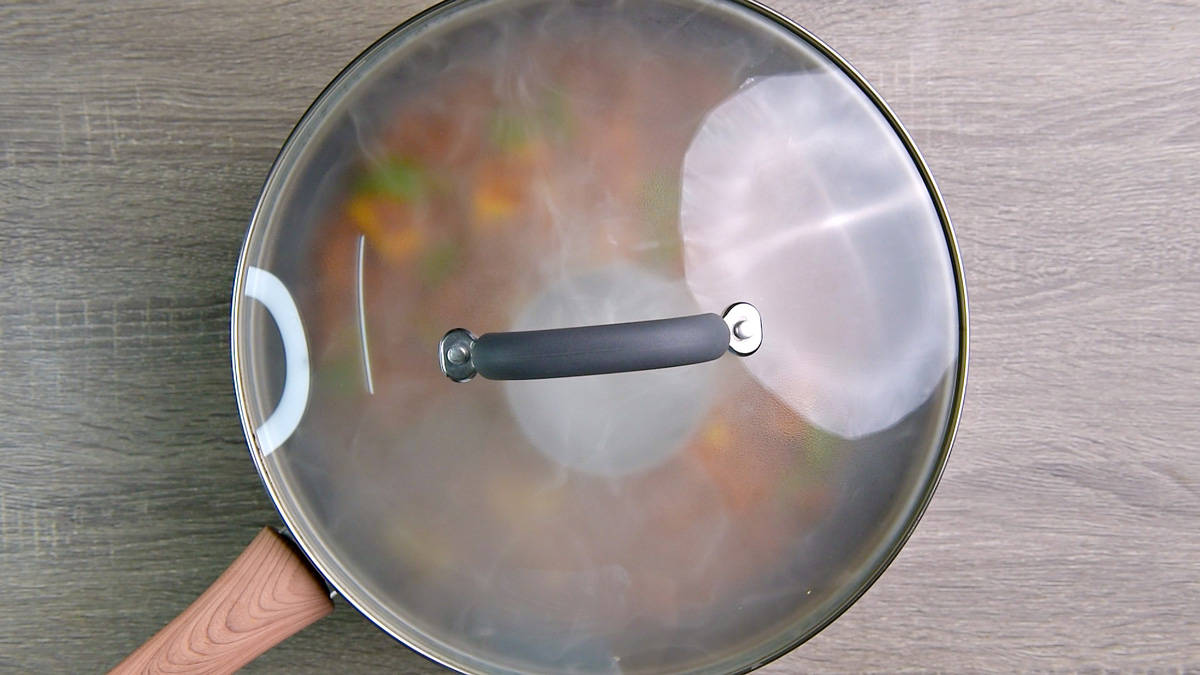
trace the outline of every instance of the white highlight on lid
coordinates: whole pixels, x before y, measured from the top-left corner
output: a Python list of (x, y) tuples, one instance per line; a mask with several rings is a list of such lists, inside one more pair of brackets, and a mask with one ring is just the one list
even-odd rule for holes
[(357, 276), (356, 297), (360, 342), (363, 360), (366, 386), (368, 393), (373, 395), (374, 391), (373, 382), (365, 321), (365, 310), (363, 274), (364, 262), (365, 236), (360, 234), (357, 251)]
[(296, 305), (290, 293), (281, 281), (271, 273), (256, 267), (247, 267), (244, 295), (262, 303), (274, 320), (281, 336), (285, 359), (285, 379), (283, 391), (276, 409), (254, 432), (260, 449), (264, 457), (269, 455), (289, 438), (298, 426), (306, 409), (310, 385), (309, 357), (305, 334)]
[(684, 244), (684, 278), (700, 307), (718, 307), (731, 300), (751, 301), (770, 327), (763, 351), (738, 362), (777, 399), (818, 427), (843, 438), (856, 439), (888, 429), (920, 408), (937, 392), (958, 358), (959, 336), (956, 285), (941, 220), (913, 157), (878, 106), (839, 71), (827, 69), (754, 78), (707, 114), (684, 156), (681, 187), (680, 230)]

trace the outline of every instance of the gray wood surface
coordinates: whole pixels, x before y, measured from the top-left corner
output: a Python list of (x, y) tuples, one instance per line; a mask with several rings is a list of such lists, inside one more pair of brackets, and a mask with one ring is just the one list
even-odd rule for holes
[[(1200, 6), (1193, 2), (876, 2), (799, 0), (777, 4), (844, 54), (872, 81), (913, 133), (941, 185), (957, 227), (970, 286), (973, 330), (971, 378), (959, 440), (937, 496), (912, 540), (880, 582), (837, 623), (766, 672), (931, 670), (1200, 669), (1200, 34)], [(190, 602), (275, 514), (246, 454), (235, 409), (228, 362), (228, 298), (237, 250), (262, 179), (292, 124), (329, 79), (364, 46), (425, 4), (410, 2), (325, 3), (145, 0), (115, 3), (5, 3), (0, 9), (0, 670), (92, 672), (111, 665)], [(254, 672), (438, 672), (437, 668), (388, 638), (343, 603), (333, 616), (287, 641), (247, 669)]]

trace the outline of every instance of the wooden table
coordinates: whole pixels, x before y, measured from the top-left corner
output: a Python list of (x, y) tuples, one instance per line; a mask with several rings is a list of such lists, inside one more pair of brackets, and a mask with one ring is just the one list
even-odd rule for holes
[[(766, 671), (969, 670), (1200, 668), (1200, 115), (1200, 7), (1194, 2), (803, 2), (776, 3), (855, 63), (914, 134), (942, 188), (957, 227), (971, 294), (973, 339), (970, 385), (958, 444), (933, 504), (903, 553), (870, 592), (832, 627)], [(424, 5), (419, 2), (324, 3), (147, 0), (106, 4), (6, 3), (0, 14), (0, 668), (22, 671), (94, 672), (116, 662), (202, 591), (264, 523), (279, 523), (247, 455), (235, 409), (228, 357), (228, 304), (236, 254), (264, 175), (294, 121), (327, 82), (368, 43)], [(331, 616), (262, 657), (248, 671), (437, 672), (438, 668), (396, 643), (344, 604)]]

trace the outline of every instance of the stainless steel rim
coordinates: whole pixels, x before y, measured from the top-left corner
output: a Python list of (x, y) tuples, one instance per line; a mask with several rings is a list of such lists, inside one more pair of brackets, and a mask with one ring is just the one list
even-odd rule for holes
[[(384, 620), (381, 604), (363, 595), (335, 561), (328, 559), (314, 542), (303, 518), (289, 509), (265, 464), (254, 436), (246, 396), (242, 383), (246, 356), (239, 352), (239, 318), (251, 240), (262, 227), (261, 216), (271, 189), (282, 179), (283, 161), (294, 147), (303, 144), (300, 132), (313, 123), (316, 109), (325, 102), (333, 88), (395, 36), (461, 4), (462, 0), (443, 0), (398, 25), (359, 54), (325, 87), (293, 128), (271, 167), (251, 217), (236, 267), (231, 310), (231, 354), (234, 385), (240, 418), (255, 467), (281, 517), (302, 550), (333, 588), (375, 625), (416, 652), (444, 666), (467, 674), (488, 672), (450, 656), (451, 649), (434, 649), (422, 639)], [(828, 626), (858, 600), (891, 564), (916, 527), (938, 485), (956, 436), (964, 402), (969, 356), (969, 318), (967, 290), (957, 241), (941, 194), (923, 158), (907, 130), (873, 87), (839, 54), (799, 24), (755, 0), (719, 0), (749, 9), (781, 26), (820, 52), (841, 70), (870, 98), (901, 140), (922, 177), (942, 225), (955, 284), (959, 313), (959, 357), (946, 428), (938, 455), (913, 508), (891, 544), (860, 583), (810, 629), (774, 651), (731, 672), (735, 675), (752, 671), (792, 651)]]

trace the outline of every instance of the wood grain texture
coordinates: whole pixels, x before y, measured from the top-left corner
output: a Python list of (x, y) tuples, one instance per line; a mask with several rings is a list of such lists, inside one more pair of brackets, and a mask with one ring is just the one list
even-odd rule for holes
[[(829, 629), (764, 672), (973, 671), (1200, 669), (1200, 225), (1200, 7), (1194, 2), (883, 2), (788, 0), (774, 3), (840, 51), (874, 84), (911, 131), (942, 187), (959, 236), (972, 300), (972, 363), (963, 427), (937, 496), (903, 553), (871, 591)], [(238, 246), (263, 177), (292, 124), (321, 89), (359, 50), (426, 3), (365, 1), (358, 3), (125, 0), (111, 3), (7, 3), (0, 6), (0, 669), (17, 672), (102, 671), (191, 602), (262, 525), (278, 522), (247, 455), (237, 420), (228, 363), (228, 298)], [(442, 672), (344, 607), (247, 666), (247, 672)]]
[(322, 579), (298, 550), (272, 529), (264, 527), (247, 547), (208, 589), (179, 615), (113, 669), (109, 675), (135, 675), (147, 673), (233, 673), (266, 650), (331, 612), (333, 606)]

